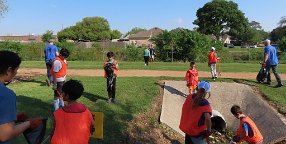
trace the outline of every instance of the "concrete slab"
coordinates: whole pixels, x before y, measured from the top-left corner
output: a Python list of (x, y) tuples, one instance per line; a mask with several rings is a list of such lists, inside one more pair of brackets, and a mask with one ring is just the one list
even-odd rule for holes
[[(212, 88), (211, 96), (209, 100), (213, 109), (219, 111), (224, 117), (229, 127), (236, 131), (239, 124), (239, 120), (233, 117), (231, 113), (230, 114), (230, 109), (233, 104), (236, 104), (241, 106), (245, 114), (250, 116), (254, 120), (264, 137), (264, 142), (267, 143), (274, 141), (282, 137), (286, 137), (286, 121), (285, 117), (280, 114), (275, 110), (266, 102), (249, 86), (243, 84), (233, 83), (225, 83), (211, 82)], [(181, 114), (181, 109), (183, 104), (185, 100), (185, 96), (188, 92), (185, 81), (166, 81), (165, 84), (163, 100), (162, 109), (160, 120), (184, 136), (184, 133), (179, 129), (179, 125)]]

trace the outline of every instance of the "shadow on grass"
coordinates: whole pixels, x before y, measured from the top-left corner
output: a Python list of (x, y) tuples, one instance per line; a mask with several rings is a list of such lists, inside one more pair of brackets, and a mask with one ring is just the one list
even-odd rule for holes
[(165, 86), (163, 87), (167, 90), (172, 94), (175, 94), (180, 96), (185, 97), (188, 95), (170, 86)]
[(84, 92), (83, 94), (83, 98), (84, 97), (88, 99), (93, 102), (97, 102), (97, 100), (101, 100), (106, 101), (109, 99), (103, 97), (103, 96), (93, 94), (88, 92)]
[(39, 83), (41, 87), (42, 86), (47, 86), (47, 83), (42, 81), (37, 80), (29, 77), (24, 77), (18, 76), (13, 79), (20, 82), (26, 82)]

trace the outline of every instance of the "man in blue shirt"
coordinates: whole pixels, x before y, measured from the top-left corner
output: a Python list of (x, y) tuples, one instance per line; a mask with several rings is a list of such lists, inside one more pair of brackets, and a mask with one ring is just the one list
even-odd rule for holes
[(49, 40), (49, 44), (46, 45), (44, 51), (45, 55), (45, 59), (47, 71), (47, 75), (48, 79), (46, 81), (48, 86), (50, 86), (50, 85), (52, 81), (52, 77), (50, 73), (50, 70), (52, 67), (53, 62), (58, 55), (59, 57), (58, 48), (53, 44), (53, 40)]
[(263, 66), (267, 67), (266, 68), (267, 78), (267, 84), (270, 85), (271, 85), (271, 79), (270, 72), (270, 68), (272, 68), (272, 70), (275, 76), (277, 83), (276, 87), (282, 87), (283, 85), (283, 84), (277, 70), (278, 60), (276, 48), (270, 45), (270, 41), (271, 40), (267, 39), (263, 42), (265, 46), (264, 51), (264, 61)]
[(154, 58), (156, 53), (155, 54), (155, 49), (152, 45), (151, 43), (150, 47), (150, 51), (151, 61), (154, 62)]

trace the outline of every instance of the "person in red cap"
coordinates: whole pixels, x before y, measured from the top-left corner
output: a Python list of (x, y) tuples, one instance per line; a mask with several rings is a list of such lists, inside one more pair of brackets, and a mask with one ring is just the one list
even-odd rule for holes
[(210, 97), (211, 86), (208, 82), (204, 81), (200, 81), (198, 85), (198, 89), (197, 93), (189, 95), (183, 105), (182, 110), (182, 114), (179, 127), (185, 134), (185, 144), (207, 144), (207, 139), (211, 134), (211, 121), (212, 109), (210, 105), (210, 104), (206, 98), (206, 97), (208, 93)]

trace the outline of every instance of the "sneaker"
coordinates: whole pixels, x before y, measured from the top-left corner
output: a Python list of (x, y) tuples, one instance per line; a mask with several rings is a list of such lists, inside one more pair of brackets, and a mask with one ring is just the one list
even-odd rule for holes
[(217, 76), (215, 76), (215, 79), (217, 79)]
[(116, 99), (115, 98), (110, 100), (112, 101), (111, 102), (115, 104), (116, 103), (117, 103)]
[(145, 65), (146, 67), (146, 64)]
[(284, 86), (284, 85), (280, 83), (281, 84), (278, 84), (275, 86), (276, 88)]
[(110, 98), (106, 101), (109, 103), (113, 102), (112, 101), (112, 98)]

